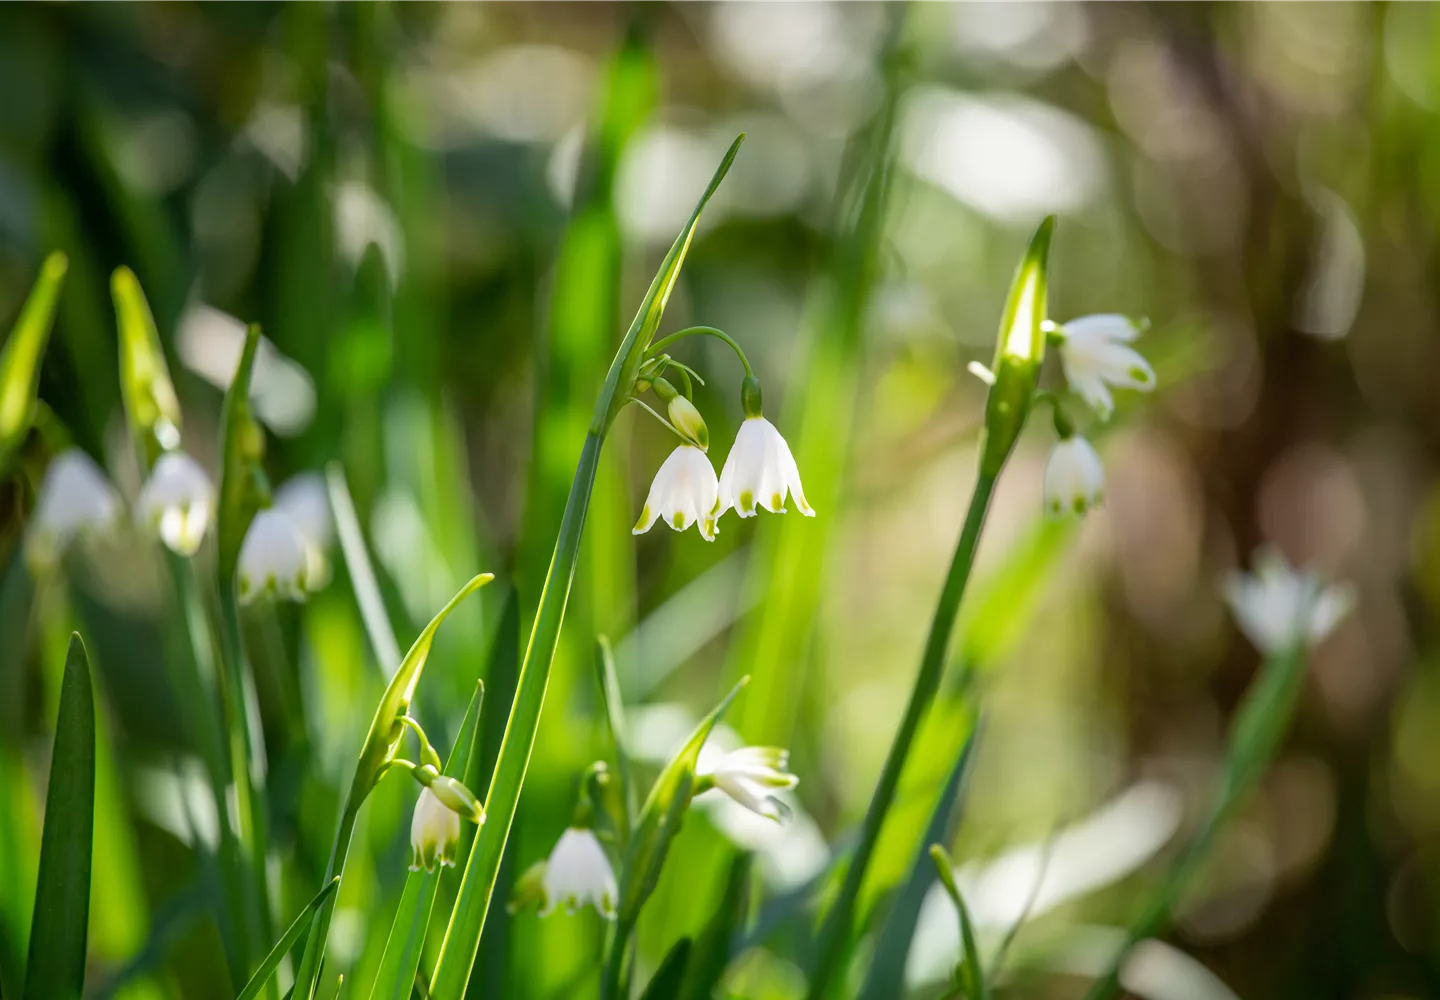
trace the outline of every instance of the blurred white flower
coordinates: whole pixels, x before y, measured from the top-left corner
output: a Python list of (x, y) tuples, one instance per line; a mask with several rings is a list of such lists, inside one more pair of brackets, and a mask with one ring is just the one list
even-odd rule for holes
[(785, 513), (784, 504), (787, 492), (794, 498), (797, 508), (808, 517), (816, 514), (805, 499), (797, 466), (789, 447), (777, 429), (763, 415), (744, 419), (728, 455), (719, 480), (719, 505), (715, 513), (716, 520), (733, 507), (741, 517), (755, 516), (757, 505), (775, 513)]
[(454, 867), (460, 832), (460, 816), (443, 803), (429, 788), (423, 788), (416, 803), (411, 826), (412, 862), (409, 870), (433, 872), (437, 865)]
[(157, 533), (165, 545), (178, 554), (185, 556), (193, 555), (199, 548), (210, 522), (214, 500), (214, 490), (206, 471), (185, 452), (172, 451), (164, 454), (158, 459), (137, 500), (136, 518), (143, 526)]
[(259, 511), (252, 521), (241, 547), (237, 571), (240, 603), (247, 604), (263, 594), (291, 600), (303, 599), (309, 580), (310, 550), (288, 515), (272, 508)]
[(1110, 386), (1148, 391), (1155, 387), (1155, 373), (1146, 359), (1129, 345), (1138, 335), (1141, 329), (1127, 317), (1116, 314), (1097, 314), (1073, 320), (1058, 328), (1061, 358), (1067, 382), (1102, 419), (1108, 419), (1115, 409)]
[(109, 527), (116, 521), (120, 507), (119, 498), (101, 469), (80, 449), (72, 448), (56, 456), (47, 469), (40, 488), (33, 521), (28, 533), (26, 547), (29, 564), (36, 571), (55, 566), (72, 540), (79, 534)]
[(707, 541), (714, 540), (717, 496), (717, 480), (713, 467), (703, 451), (691, 445), (682, 445), (676, 448), (657, 471), (639, 518), (631, 533), (639, 535), (648, 531), (658, 518), (675, 530), (683, 531), (698, 522), (700, 534)]
[(782, 789), (793, 789), (798, 783), (798, 778), (787, 771), (789, 753), (783, 748), (748, 746), (725, 754), (706, 768), (700, 777), (708, 777), (714, 786), (740, 805), (760, 816), (779, 822), (786, 814), (786, 806), (776, 797), (775, 792)]
[(1312, 648), (1324, 640), (1353, 607), (1355, 596), (1353, 587), (1347, 584), (1324, 585), (1315, 574), (1292, 569), (1278, 551), (1269, 547), (1262, 547), (1253, 555), (1254, 573), (1231, 572), (1223, 583), (1224, 596), (1240, 628), (1262, 653), (1269, 654), (1285, 651), (1302, 643)]
[(323, 588), (330, 578), (330, 566), (327, 552), (334, 538), (334, 523), (323, 475), (315, 472), (305, 472), (293, 476), (278, 487), (273, 496), (272, 508), (285, 514), (306, 545), (310, 562), (305, 586), (312, 591)]
[(1052, 450), (1044, 470), (1043, 483), (1044, 504), (1047, 511), (1057, 516), (1067, 513), (1083, 514), (1102, 503), (1105, 480), (1103, 463), (1093, 446), (1081, 435), (1073, 435), (1058, 442)]
[(545, 905), (540, 916), (546, 916), (562, 903), (570, 913), (590, 902), (604, 918), (614, 919), (618, 894), (616, 879), (608, 857), (592, 830), (572, 827), (565, 830), (550, 853), (543, 875)]

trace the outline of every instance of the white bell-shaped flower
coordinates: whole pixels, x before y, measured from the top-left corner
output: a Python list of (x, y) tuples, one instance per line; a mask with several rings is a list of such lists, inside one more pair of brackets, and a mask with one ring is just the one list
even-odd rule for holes
[(774, 513), (783, 513), (787, 493), (792, 496), (798, 509), (806, 516), (814, 516), (815, 512), (805, 498), (796, 462), (788, 445), (777, 429), (764, 416), (750, 416), (743, 421), (724, 465), (719, 482), (719, 506), (715, 515), (717, 519), (732, 507), (743, 517), (754, 516), (758, 505)]
[(1102, 461), (1093, 446), (1081, 435), (1072, 435), (1056, 443), (1044, 469), (1043, 484), (1044, 505), (1047, 511), (1057, 516), (1069, 513), (1081, 514), (1101, 504), (1105, 485), (1105, 474)]
[(411, 828), (412, 860), (409, 870), (433, 872), (437, 866), (455, 866), (461, 827), (460, 816), (449, 808), (428, 788), (422, 788), (414, 811)]
[(311, 555), (308, 546), (288, 515), (277, 509), (271, 508), (257, 512), (244, 538), (239, 555), (237, 574), (239, 602), (246, 605), (263, 594), (290, 600), (302, 600), (308, 585)]
[(591, 830), (570, 826), (559, 838), (546, 863), (543, 878), (545, 905), (540, 916), (546, 916), (562, 904), (572, 913), (590, 902), (603, 917), (611, 920), (615, 916), (618, 891), (615, 875), (609, 859), (599, 841)]
[(1224, 596), (1240, 628), (1262, 653), (1271, 654), (1291, 649), (1302, 643), (1312, 648), (1324, 640), (1353, 607), (1355, 597), (1353, 588), (1347, 584), (1326, 585), (1313, 573), (1294, 570), (1275, 549), (1266, 547), (1257, 551), (1253, 559), (1255, 570), (1251, 574), (1232, 572), (1223, 583)]
[(143, 526), (157, 533), (166, 546), (180, 555), (191, 556), (197, 551), (209, 526), (214, 502), (214, 489), (208, 476), (195, 460), (183, 452), (173, 451), (164, 454), (158, 459), (138, 498), (135, 517)]
[(1154, 388), (1156, 380), (1154, 371), (1147, 360), (1129, 345), (1141, 331), (1128, 317), (1116, 314), (1098, 314), (1075, 319), (1059, 327), (1061, 361), (1067, 382), (1102, 419), (1108, 419), (1115, 409), (1110, 386), (1148, 391)]
[(101, 469), (80, 449), (72, 448), (56, 456), (47, 469), (40, 488), (35, 513), (26, 539), (26, 552), (31, 567), (37, 571), (52, 567), (58, 563), (66, 548), (77, 535), (110, 527), (117, 519), (121, 507), (118, 496)]
[(703, 451), (691, 445), (681, 445), (674, 450), (657, 471), (639, 518), (632, 531), (636, 535), (649, 531), (658, 518), (675, 530), (683, 531), (698, 523), (700, 533), (705, 540), (713, 541), (715, 532), (717, 480), (713, 467)]
[(787, 771), (789, 752), (783, 748), (747, 746), (725, 754), (706, 766), (701, 773), (701, 778), (708, 778), (714, 787), (748, 810), (769, 820), (780, 821), (787, 813), (786, 806), (775, 796), (777, 791), (795, 788), (799, 779)]

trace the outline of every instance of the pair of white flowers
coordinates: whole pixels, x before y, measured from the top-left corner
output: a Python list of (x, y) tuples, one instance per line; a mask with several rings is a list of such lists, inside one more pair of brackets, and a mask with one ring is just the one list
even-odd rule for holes
[[(615, 916), (618, 891), (615, 871), (603, 846), (592, 830), (573, 825), (561, 834), (545, 863), (542, 879), (544, 902), (541, 916), (548, 915), (563, 905), (569, 913), (589, 904), (609, 920)], [(788, 752), (778, 747), (745, 747), (720, 756), (712, 766), (698, 774), (700, 788), (717, 790), (756, 814), (775, 821), (782, 819), (785, 810), (776, 792), (796, 787), (799, 778), (788, 772)]]
[[(239, 599), (246, 603), (263, 593), (298, 599), (318, 577), (332, 529), (323, 483), (314, 475), (299, 475), (276, 491), (273, 507), (257, 513), (241, 546), (238, 573)], [(74, 539), (112, 529), (119, 522), (122, 506), (119, 496), (99, 466), (80, 449), (68, 449), (52, 461), (43, 480), (26, 546), (31, 565), (39, 569), (55, 566)], [(193, 556), (199, 549), (214, 517), (215, 491), (208, 474), (190, 455), (174, 450), (161, 455), (136, 499), (136, 522), (158, 536), (167, 547), (181, 556)]]
[[(1066, 382), (1102, 420), (1107, 420), (1115, 410), (1111, 387), (1149, 391), (1155, 387), (1155, 374), (1148, 361), (1130, 345), (1140, 333), (1140, 327), (1123, 315), (1102, 314), (1078, 318), (1055, 328)], [(1045, 507), (1052, 515), (1082, 514), (1103, 502), (1105, 479), (1103, 463), (1093, 446), (1078, 433), (1065, 436), (1052, 451), (1045, 468), (1043, 487)]]
[(806, 516), (816, 515), (804, 496), (797, 465), (785, 439), (764, 416), (750, 416), (743, 421), (718, 480), (705, 450), (690, 443), (678, 446), (658, 469), (633, 533), (645, 533), (660, 519), (674, 530), (685, 531), (694, 523), (705, 540), (713, 542), (719, 518), (728, 510), (735, 509), (740, 517), (754, 517), (759, 506), (774, 513), (784, 513), (787, 494), (794, 499), (796, 507)]

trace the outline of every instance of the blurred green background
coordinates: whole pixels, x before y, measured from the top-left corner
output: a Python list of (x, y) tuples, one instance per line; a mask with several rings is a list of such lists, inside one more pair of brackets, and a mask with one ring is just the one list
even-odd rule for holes
[[(184, 408), (184, 446), (215, 475), (219, 407), (247, 321), (264, 327), (255, 391), (275, 483), (342, 463), (401, 648), (468, 577), (487, 570), (500, 578), (442, 629), (417, 707), (434, 740), (448, 748), (477, 676), (487, 679), (484, 745), (490, 761), (593, 402), (612, 352), (657, 263), (734, 134), (749, 133), (729, 178), (707, 213), (661, 330), (716, 325), (742, 342), (766, 387), (767, 412), (792, 443), (816, 518), (725, 519), (718, 538), (629, 530), (670, 440), (642, 415), (623, 415), (609, 439), (536, 751), (508, 851), (511, 874), (545, 855), (570, 816), (582, 769), (605, 750), (590, 657), (596, 633), (612, 637), (640, 758), (657, 763), (740, 674), (755, 678), (727, 720), (741, 739), (790, 745), (800, 783), (793, 822), (774, 829), (716, 804), (691, 818), (640, 929), (643, 968), (714, 908), (737, 844), (758, 850), (756, 920), (725, 980), (733, 996), (800, 994), (817, 877), (859, 821), (903, 704), (968, 493), (984, 388), (964, 367), (988, 356), (1011, 268), (1037, 220), (1058, 213), (1049, 308), (1054, 319), (1119, 311), (1152, 319), (1139, 345), (1160, 374), (1154, 397), (1129, 397), (1099, 442), (1109, 470), (1105, 509), (1081, 523), (1042, 521), (1038, 479), (1051, 436), (1039, 421), (1004, 477), (955, 650), (955, 680), (927, 727), (872, 876), (874, 899), (901, 878), (977, 703), (985, 717), (954, 848), (980, 929), (1001, 933), (1023, 915), (1012, 995), (1078, 996), (1095, 934), (1123, 924), (1196, 815), (1217, 763), (1226, 722), (1258, 659), (1224, 614), (1216, 581), (1261, 542), (1360, 588), (1359, 609), (1320, 650), (1285, 751), (1187, 896), (1168, 941), (1213, 972), (1157, 957), (1171, 997), (1396, 997), (1440, 996), (1440, 494), (1440, 11), (1428, 4), (815, 4), (5, 4), (0, 22), (0, 315), (14, 315), (49, 250), (71, 259), (40, 396), (131, 500), (139, 486), (120, 403), (110, 271), (131, 266), (150, 299)], [(62, 580), (32, 581), (19, 544), (34, 492), (21, 480), (0, 498), (0, 992), (17, 992), (33, 896), (44, 783), (66, 636), (79, 627), (96, 663), (101, 739), (89, 996), (233, 996), (197, 850), (216, 830), (165, 662), (183, 648), (158, 550), (132, 530), (85, 547)], [(276, 906), (286, 921), (318, 887), (348, 772), (385, 679), (336, 548), (330, 584), (306, 603), (248, 611), (244, 624), (264, 721)], [(368, 804), (334, 920), (330, 962), (357, 994), (373, 974), (407, 865), (412, 787), (389, 778)], [(512, 998), (591, 996), (604, 925), (587, 910), (577, 916), (494, 915), (470, 993)], [(741, 418), (738, 366), (722, 345), (688, 341), (676, 354), (707, 378), (696, 394), (721, 457)], [(953, 915), (930, 899), (907, 963), (915, 996), (933, 996), (957, 953)], [(35, 436), (26, 455), (38, 468), (56, 443)]]

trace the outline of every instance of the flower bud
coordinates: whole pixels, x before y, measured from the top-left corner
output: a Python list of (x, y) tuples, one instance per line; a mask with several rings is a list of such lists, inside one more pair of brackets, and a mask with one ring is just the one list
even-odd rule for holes
[(434, 777), (429, 784), (429, 789), (446, 807), (460, 816), (474, 823), (482, 823), (484, 818), (484, 809), (478, 799), (462, 782), (442, 774)]
[(694, 444), (703, 452), (708, 451), (708, 428), (699, 411), (689, 399), (678, 393), (668, 381), (662, 378), (656, 378), (653, 383), (653, 387), (658, 396), (667, 403), (667, 415), (673, 427), (687, 440)]

